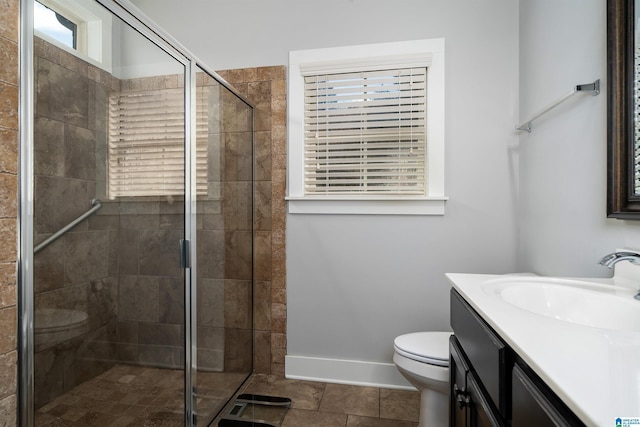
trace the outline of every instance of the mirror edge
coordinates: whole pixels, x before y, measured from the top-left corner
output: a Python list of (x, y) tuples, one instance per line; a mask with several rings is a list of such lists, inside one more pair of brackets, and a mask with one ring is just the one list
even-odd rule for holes
[(634, 35), (634, 0), (607, 0), (607, 74), (608, 78), (607, 127), (607, 173), (608, 177), (607, 188), (607, 218), (640, 220), (640, 197), (633, 195), (630, 190), (633, 182), (633, 157), (629, 154), (633, 153), (633, 119), (634, 109), (633, 105)]

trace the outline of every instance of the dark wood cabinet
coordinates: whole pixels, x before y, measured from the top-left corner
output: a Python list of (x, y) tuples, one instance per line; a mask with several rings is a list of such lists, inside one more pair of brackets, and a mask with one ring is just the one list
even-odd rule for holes
[(551, 427), (555, 426), (570, 427), (579, 427), (584, 425), (536, 375), (522, 362), (518, 361), (514, 366), (512, 372), (512, 425), (520, 427)]
[(456, 338), (452, 337), (450, 343), (450, 377), (451, 381), (450, 416), (450, 426), (455, 427), (501, 427), (506, 426), (491, 401), (487, 399), (488, 394), (478, 382), (475, 372), (471, 370), (466, 357), (463, 353)]
[(467, 376), (470, 370), (465, 358), (462, 355), (456, 340), (453, 336), (450, 339), (450, 402), (449, 411), (450, 427), (464, 427), (469, 425), (468, 414), (468, 410), (469, 396), (467, 384)]
[(507, 394), (509, 390), (506, 385), (510, 366), (509, 356), (506, 345), (499, 337), (464, 300), (457, 292), (451, 294), (451, 324), (457, 339), (476, 376), (486, 390), (487, 398), (499, 411), (504, 418), (508, 417), (508, 410)]
[(475, 427), (501, 427), (506, 426), (501, 417), (492, 407), (482, 390), (474, 375), (472, 374), (468, 377), (469, 402), (469, 425)]
[(451, 289), (451, 323), (454, 333), (450, 341), (450, 427), (541, 427), (564, 426), (576, 427), (585, 425), (570, 410), (457, 292)]

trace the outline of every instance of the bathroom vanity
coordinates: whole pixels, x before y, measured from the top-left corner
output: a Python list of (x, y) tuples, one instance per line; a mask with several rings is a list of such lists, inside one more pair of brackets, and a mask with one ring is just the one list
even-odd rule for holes
[(450, 388), (450, 425), (455, 427), (470, 426), (506, 426), (511, 425), (519, 427), (576, 426), (584, 425), (559, 399), (528, 366), (482, 319), (461, 296), (457, 291), (451, 290), (451, 323), (454, 333), (450, 341)]
[[(542, 313), (534, 304), (558, 307), (560, 302), (570, 305), (575, 301), (577, 310), (594, 310), (587, 306), (611, 299), (625, 311), (625, 304), (640, 314), (640, 301), (634, 301), (629, 289), (614, 287), (611, 279), (595, 279), (591, 282), (560, 280), (550, 285), (542, 279), (514, 277), (514, 282), (509, 282), (509, 276), (447, 274), (453, 286), (451, 293), (451, 324), (454, 334), (450, 340), (450, 426), (509, 426), (513, 427), (578, 426), (616, 426), (616, 418), (639, 418), (640, 412), (640, 325), (630, 325), (617, 331), (610, 325), (586, 325), (572, 312), (569, 322), (563, 318), (564, 313)], [(566, 294), (556, 295), (557, 289), (564, 291), (567, 286), (572, 286)], [(584, 323), (598, 317), (587, 313)], [(538, 288), (549, 294), (544, 297)]]

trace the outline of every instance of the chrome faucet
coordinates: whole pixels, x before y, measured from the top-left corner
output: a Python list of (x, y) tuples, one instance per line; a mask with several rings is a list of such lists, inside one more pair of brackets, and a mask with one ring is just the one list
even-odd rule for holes
[(617, 263), (621, 261), (629, 261), (633, 264), (640, 266), (640, 254), (632, 252), (614, 252), (604, 256), (598, 263), (610, 269)]
[[(598, 263), (610, 269), (612, 269), (615, 264), (622, 261), (628, 261), (635, 265), (640, 266), (640, 254), (632, 252), (614, 252), (604, 256)], [(640, 289), (634, 297), (635, 299), (640, 300)]]

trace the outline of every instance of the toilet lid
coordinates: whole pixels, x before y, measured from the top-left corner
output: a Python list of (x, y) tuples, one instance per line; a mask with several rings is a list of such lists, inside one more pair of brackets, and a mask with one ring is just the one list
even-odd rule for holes
[(419, 332), (402, 335), (394, 339), (394, 348), (396, 352), (403, 356), (417, 361), (440, 366), (448, 366), (449, 362), (449, 339), (452, 333), (448, 332)]

